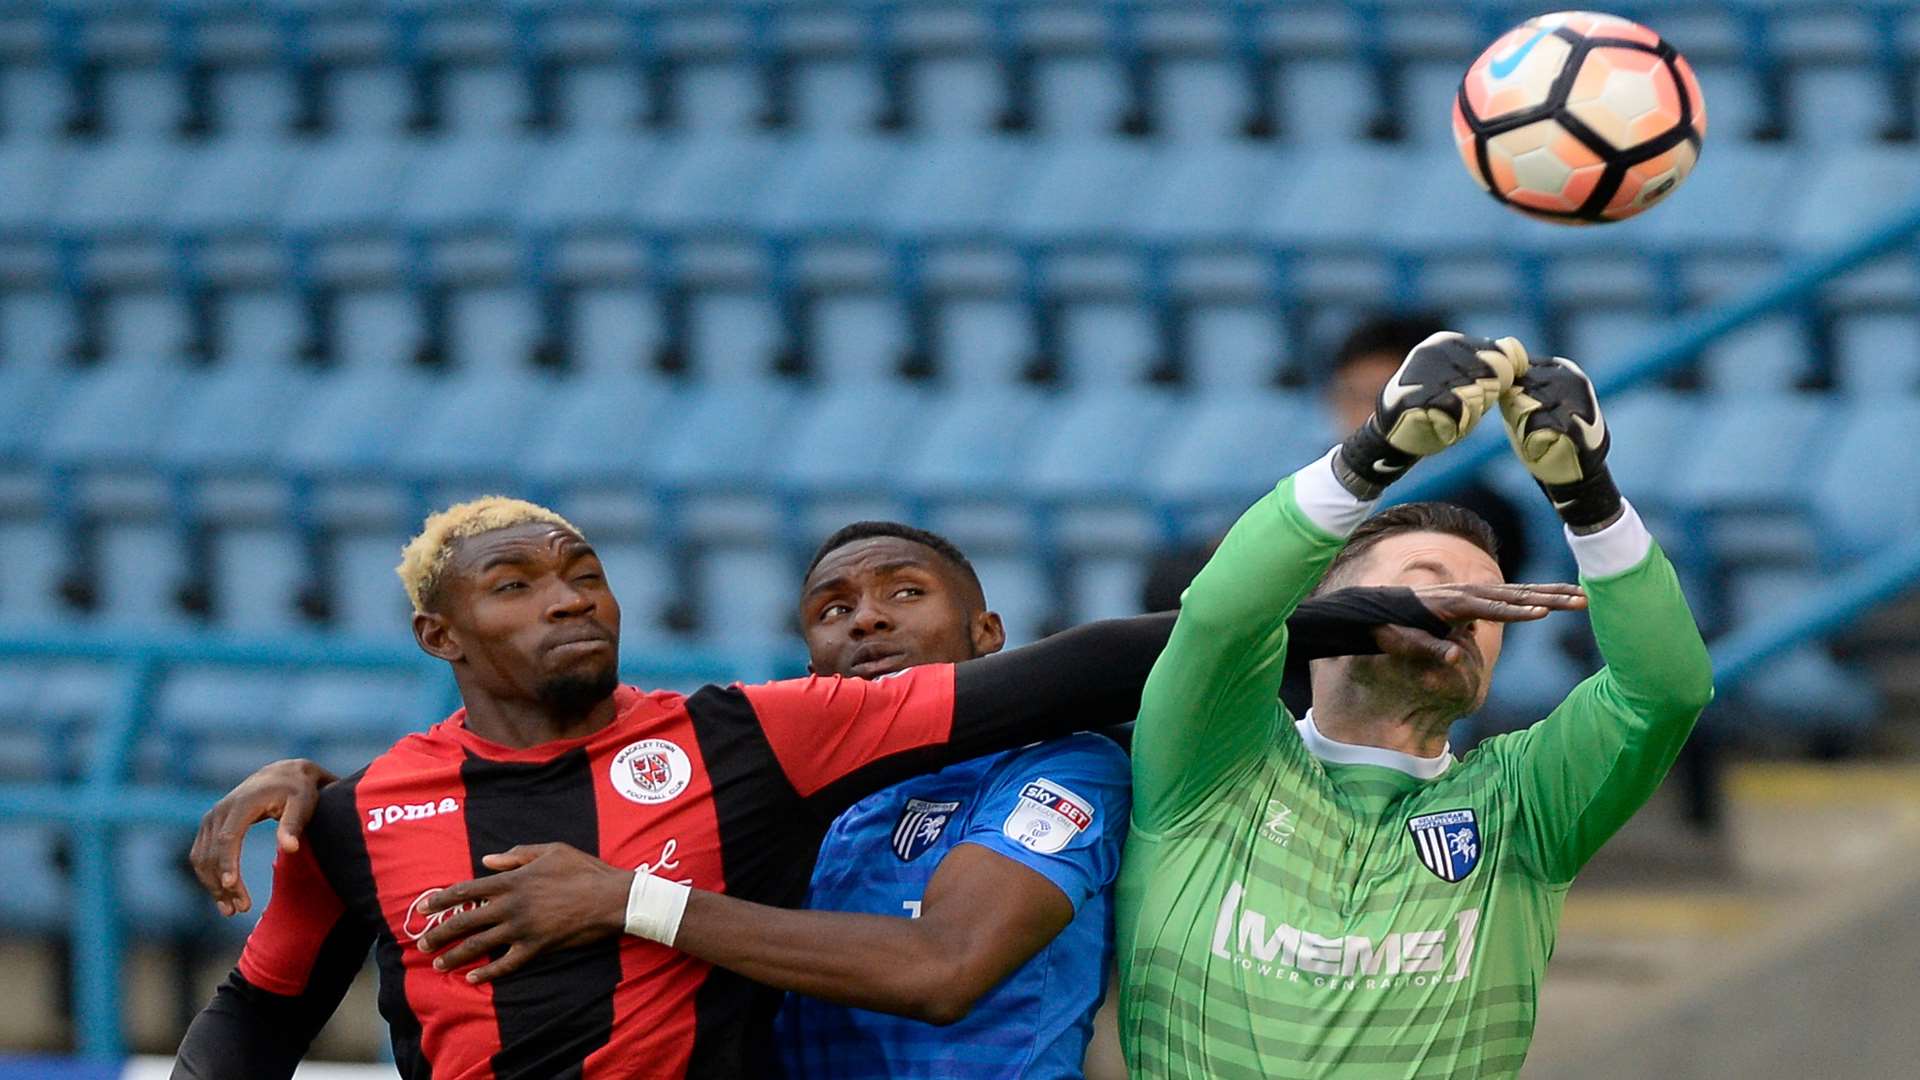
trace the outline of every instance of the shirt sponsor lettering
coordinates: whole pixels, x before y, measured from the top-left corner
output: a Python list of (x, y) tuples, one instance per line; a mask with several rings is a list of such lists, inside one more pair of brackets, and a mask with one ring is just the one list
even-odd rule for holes
[(1272, 919), (1243, 903), (1246, 893), (1241, 883), (1231, 885), (1220, 907), (1211, 946), (1211, 954), (1248, 972), (1298, 982), (1305, 976), (1316, 987), (1331, 985), (1350, 990), (1460, 982), (1470, 973), (1481, 912), (1477, 907), (1458, 911), (1448, 926), (1392, 931), (1377, 939), (1359, 935), (1324, 936)]

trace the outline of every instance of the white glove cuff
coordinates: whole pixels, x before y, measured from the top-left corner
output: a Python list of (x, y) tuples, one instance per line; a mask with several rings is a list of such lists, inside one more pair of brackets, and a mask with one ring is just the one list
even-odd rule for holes
[(1337, 446), (1321, 459), (1294, 473), (1294, 497), (1301, 512), (1318, 526), (1334, 536), (1345, 537), (1370, 515), (1378, 504), (1378, 500), (1362, 501), (1351, 493), (1340, 481), (1335, 473), (1334, 458), (1340, 452)]
[(1603, 578), (1614, 576), (1635, 568), (1647, 557), (1652, 545), (1652, 537), (1631, 503), (1622, 500), (1622, 515), (1610, 525), (1594, 533), (1578, 536), (1569, 528), (1565, 529), (1567, 540), (1583, 578)]
[(691, 891), (690, 886), (657, 877), (644, 871), (635, 872), (626, 907), (625, 930), (628, 934), (669, 946), (673, 946)]

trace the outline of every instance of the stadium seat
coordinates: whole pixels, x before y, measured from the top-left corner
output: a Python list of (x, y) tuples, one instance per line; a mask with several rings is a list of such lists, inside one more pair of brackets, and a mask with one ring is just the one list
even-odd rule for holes
[[(1829, 251), (1877, 226), (1914, 203), (1920, 154), (1912, 149), (1880, 146), (1868, 148), (1834, 149), (1816, 171), (1801, 180), (1797, 203), (1785, 218), (1786, 238), (1796, 249), (1817, 253)], [(1909, 273), (1902, 275), (1864, 275), (1838, 284), (1840, 294), (1851, 297), (1860, 294), (1863, 282), (1877, 294), (1911, 278)]]
[(590, 531), (602, 524), (625, 532), (640, 528), (652, 513), (653, 455), (679, 416), (688, 393), (664, 378), (600, 370), (557, 381), (552, 389), (551, 418), (539, 421), (517, 462), (518, 472), (580, 517), (577, 522)]
[(391, 460), (402, 478), (427, 486), (428, 502), (435, 504), (512, 486), (531, 438), (553, 420), (552, 404), (559, 392), (556, 378), (523, 371), (466, 371), (443, 379), (429, 396), (423, 409), (409, 426), (408, 437), (396, 443)]
[(1044, 395), (1024, 388), (988, 388), (952, 395), (920, 433), (918, 444), (903, 460), (902, 482), (912, 491), (931, 499), (1001, 499), (1012, 492), (1027, 462), (1049, 404)]
[(1192, 401), (1173, 426), (1173, 436), (1153, 460), (1144, 479), (1144, 490), (1161, 504), (1173, 508), (1188, 506), (1237, 513), (1283, 477), (1325, 453), (1335, 440), (1321, 402), (1311, 394), (1268, 391), (1257, 393), (1242, 392), (1214, 395)]
[(70, 393), (40, 445), (41, 461), (80, 482), (74, 489), (78, 503), (53, 508), (56, 515), (67, 521), (75, 514), (124, 508), (150, 514), (156, 512), (164, 496), (146, 481), (153, 479), (149, 470), (188, 391), (189, 373), (184, 366), (162, 358), (127, 357), (77, 373), (68, 382)]
[(1361, 139), (1375, 114), (1375, 93), (1367, 72), (1358, 62), (1344, 57), (1337, 59), (1301, 59), (1280, 65), (1278, 114), (1282, 125), (1280, 134), (1289, 141), (1300, 146), (1328, 147)]
[(0, 587), (0, 626), (13, 631), (28, 631), (58, 627), (69, 614), (60, 606), (55, 586), (61, 574), (70, 568), (62, 530), (41, 522), (0, 522), (0, 556), (13, 569)]
[(153, 716), (143, 741), (155, 755), (145, 760), (158, 771), (148, 781), (161, 785), (183, 784), (219, 790), (238, 782), (264, 761), (283, 756), (307, 756), (279, 721), (287, 702), (288, 681), (282, 672), (206, 667), (179, 667), (168, 671), (153, 699)]
[(417, 517), (405, 530), (342, 533), (324, 550), (323, 580), (330, 585), (332, 615), (328, 628), (351, 637), (374, 639), (404, 645), (411, 642), (410, 608), (401, 584), (394, 573), (402, 548), (419, 524)]
[(1789, 121), (1791, 136), (1800, 144), (1815, 147), (1831, 145), (1870, 145), (1887, 125), (1891, 110), (1884, 79), (1879, 72), (1857, 66), (1843, 69), (1807, 67), (1796, 72), (1791, 83)]
[(1857, 314), (1841, 319), (1836, 330), (1836, 382), (1841, 393), (1862, 399), (1886, 396), (1891, 388), (1912, 395), (1920, 395), (1920, 314), (1911, 312), (1898, 315)]
[(1859, 401), (1835, 413), (1831, 435), (1823, 441), (1816, 470), (1810, 479), (1810, 500), (1825, 544), (1821, 553), (1836, 564), (1868, 554), (1920, 534), (1920, 490), (1909, 484), (1888, 482), (1888, 466), (1910, 453), (1912, 433), (1920, 428), (1920, 399), (1910, 397), (1904, 400)]
[(4, 875), (9, 887), (0, 890), (0, 925), (13, 932), (37, 935), (60, 935), (67, 929), (71, 905), (69, 885), (56, 863), (56, 853), (62, 846), (58, 833), (49, 826), (9, 822), (0, 826), (0, 875)]
[(895, 483), (898, 464), (914, 444), (917, 429), (938, 400), (914, 386), (888, 381), (832, 384), (803, 399), (784, 453), (772, 464), (769, 478), (785, 492), (797, 498), (847, 497), (874, 493)]
[[(1704, 417), (1693, 439), (1690, 466), (1675, 482), (1674, 496), (1710, 511), (1737, 509), (1794, 510), (1805, 504), (1810, 468), (1820, 452), (1819, 432), (1829, 418), (1829, 405), (1818, 395), (1777, 394), (1766, 396), (1754, 395), (1719, 401)], [(1754, 432), (1767, 432), (1766, 439), (1754, 439)]]
[(794, 632), (801, 569), (787, 553), (776, 549), (718, 546), (706, 548), (694, 561), (701, 625), (710, 630), (725, 628), (726, 634), (742, 643), (778, 643), (790, 639)]
[(1071, 599), (1067, 621), (1076, 624), (1100, 619), (1124, 617), (1140, 613), (1146, 569), (1137, 557), (1076, 559), (1072, 564), (1067, 589)]
[(1750, 324), (1722, 338), (1707, 349), (1702, 358), (1701, 371), (1709, 386), (1726, 393), (1750, 393), (1755, 390), (1789, 391), (1820, 371), (1810, 360), (1813, 354), (1803, 321), (1790, 317), (1777, 317)]
[(208, 538), (207, 564), (211, 611), (217, 626), (241, 634), (289, 634), (313, 629), (299, 614), (295, 603), (307, 581), (307, 544), (302, 536), (290, 528), (249, 526), (224, 528)]
[[(1768, 661), (1735, 695), (1756, 722), (1794, 730), (1819, 732), (1836, 728), (1860, 728), (1880, 712), (1879, 696), (1871, 681), (1841, 667), (1818, 644), (1808, 644)], [(1739, 574), (1727, 589), (1735, 628), (1742, 628), (1771, 623), (1819, 591), (1821, 578), (1813, 573), (1791, 570), (1751, 570)]]
[[(303, 156), (297, 145), (267, 138), (233, 138), (204, 144), (189, 154), (177, 197), (168, 203), (157, 225), (166, 234), (171, 250), (170, 284), (187, 313), (189, 335), (184, 347), (188, 353), (206, 360), (222, 353), (237, 354), (264, 341), (273, 342), (272, 354), (288, 355), (301, 344), (299, 334), (283, 327), (258, 328), (240, 325), (245, 319), (234, 292), (271, 292), (282, 269), (277, 234), (280, 211)], [(293, 321), (284, 310), (272, 314), (281, 323)]]
[[(122, 685), (117, 671), (107, 664), (17, 659), (0, 661), (0, 689), (12, 694), (0, 709), (0, 774), (9, 780), (36, 782), (74, 782), (83, 774), (95, 744), (90, 735), (116, 705)], [(51, 618), (36, 624), (12, 624), (8, 633), (25, 635), (59, 623)]]
[(1504, 632), (1502, 652), (1492, 682), (1488, 703), (1475, 720), (1504, 728), (1528, 724), (1546, 717), (1587, 673), (1570, 659), (1561, 643), (1568, 623), (1550, 618), (1539, 623), (1510, 626)]
[(1059, 602), (1046, 571), (1033, 561), (1017, 556), (969, 551), (969, 557), (981, 579), (989, 608), (1001, 614), (1006, 628), (1008, 648), (1031, 642), (1060, 627), (1047, 625), (1059, 610)]
[(1608, 466), (1621, 490), (1637, 503), (1666, 506), (1675, 500), (1675, 489), (1681, 479), (1673, 466), (1676, 456), (1693, 436), (1696, 419), (1705, 407), (1694, 396), (1643, 389), (1606, 403), (1605, 412), (1613, 438), (1608, 454)]
[(449, 714), (458, 702), (449, 703), (449, 677), (423, 656), (419, 672), (333, 670), (304, 673), (289, 680), (283, 712), (277, 720), (284, 739), (310, 749), (314, 759), (340, 775), (348, 775), (408, 732), (423, 731)]

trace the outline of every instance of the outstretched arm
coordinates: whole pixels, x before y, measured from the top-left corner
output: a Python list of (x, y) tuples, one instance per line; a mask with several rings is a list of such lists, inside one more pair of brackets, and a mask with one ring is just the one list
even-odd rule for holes
[(1288, 645), (1286, 618), (1319, 581), (1353, 529), (1364, 519), (1383, 490), (1421, 458), (1462, 440), (1527, 364), (1525, 352), (1512, 338), (1496, 342), (1447, 333), (1433, 335), (1414, 349), (1383, 390), (1374, 414), (1336, 449), (1288, 478), (1244, 513), (1184, 595), (1179, 620), (1145, 687), (1134, 735), (1135, 825), (1149, 833), (1167, 829), (1239, 769), (1256, 760), (1275, 737), (1280, 711), (1277, 701)]
[(1508, 754), (1521, 790), (1536, 871), (1549, 882), (1566, 883), (1645, 802), (1663, 780), (1713, 692), (1711, 664), (1671, 564), (1628, 504), (1619, 519), (1604, 530), (1573, 541), (1589, 597), (1593, 632), (1607, 666), (1575, 688), (1548, 718), (1528, 730), (1490, 740), (1498, 752)]
[(1548, 718), (1527, 731), (1493, 740), (1492, 750), (1507, 755), (1523, 793), (1535, 870), (1549, 882), (1565, 883), (1644, 802), (1663, 779), (1713, 692), (1711, 663), (1671, 564), (1616, 488), (1604, 461), (1612, 441), (1591, 383), (1575, 363), (1555, 357), (1535, 364), (1502, 401), (1510, 442), (1561, 515), (1591, 598), (1591, 622), (1607, 667), (1578, 686)]

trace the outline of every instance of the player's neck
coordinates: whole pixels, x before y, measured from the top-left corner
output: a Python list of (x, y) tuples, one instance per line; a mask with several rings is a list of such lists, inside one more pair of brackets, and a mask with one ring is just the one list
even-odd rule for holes
[(550, 742), (581, 737), (595, 733), (614, 721), (617, 714), (617, 704), (612, 694), (583, 711), (562, 713), (538, 703), (513, 701), (476, 694), (462, 694), (466, 708), (465, 727), (482, 739), (515, 749), (522, 749)]
[(1313, 705), (1314, 724), (1326, 738), (1353, 745), (1383, 748), (1421, 758), (1435, 758), (1446, 752), (1448, 729), (1457, 717), (1417, 704), (1410, 705), (1404, 700), (1383, 703), (1349, 681), (1324, 688), (1315, 682)]

